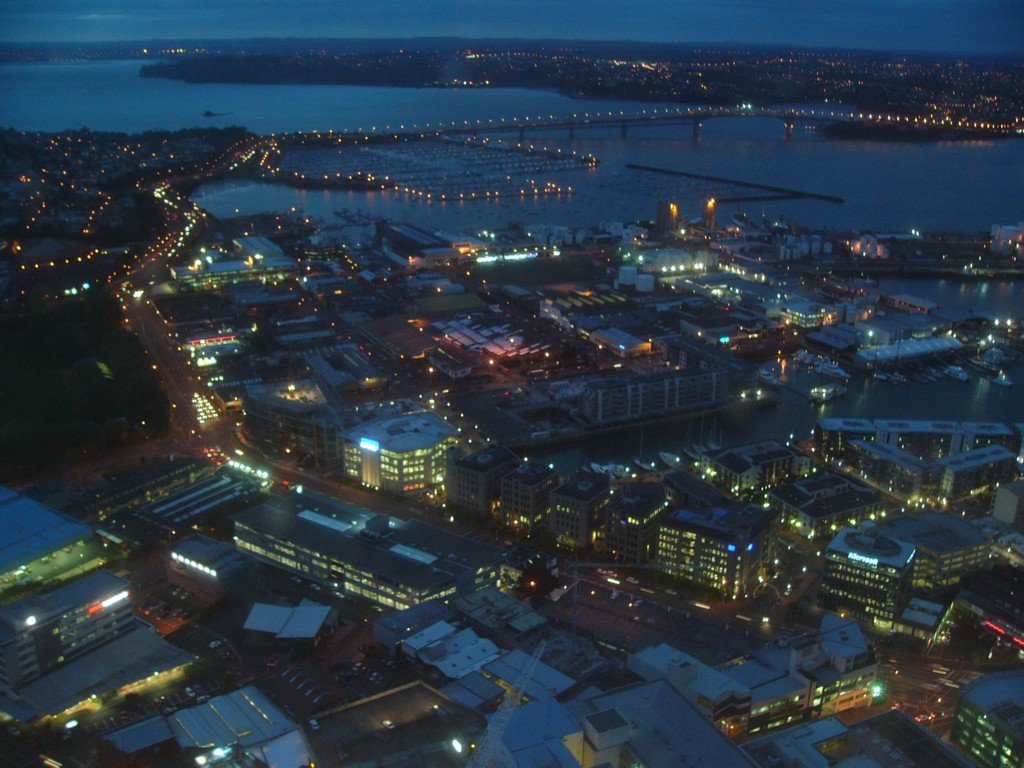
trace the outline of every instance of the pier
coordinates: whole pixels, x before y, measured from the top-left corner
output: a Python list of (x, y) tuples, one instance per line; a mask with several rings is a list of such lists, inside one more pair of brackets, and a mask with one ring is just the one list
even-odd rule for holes
[(841, 197), (819, 193), (797, 190), (734, 179), (637, 164), (630, 163), (625, 166), (630, 169), (703, 181), (707, 181), (767, 192), (770, 195), (758, 196), (736, 197), (732, 198), (724, 197), (716, 198), (716, 202), (723, 203), (745, 202), (765, 200), (792, 199), (812, 199), (841, 204), (845, 202)]

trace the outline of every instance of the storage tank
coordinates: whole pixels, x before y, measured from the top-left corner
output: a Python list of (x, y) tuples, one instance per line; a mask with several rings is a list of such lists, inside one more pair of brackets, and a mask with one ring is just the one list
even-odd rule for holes
[(655, 283), (655, 279), (654, 275), (645, 273), (637, 276), (635, 280), (636, 290), (639, 292), (653, 292)]
[(636, 284), (637, 280), (637, 268), (634, 266), (621, 266), (619, 270), (619, 283), (623, 286), (632, 286)]

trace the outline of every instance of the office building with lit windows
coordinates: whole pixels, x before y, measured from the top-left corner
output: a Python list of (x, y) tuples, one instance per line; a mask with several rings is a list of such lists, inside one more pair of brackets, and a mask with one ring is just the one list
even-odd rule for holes
[(759, 577), (765, 577), (774, 558), (778, 533), (777, 514), (772, 511), (752, 506), (730, 508), (680, 509), (667, 514), (658, 529), (657, 561), (667, 573), (689, 579), (717, 590), (730, 597), (739, 597), (749, 594), (759, 583)]
[(845, 475), (829, 472), (818, 475), (777, 485), (769, 493), (770, 506), (779, 512), (782, 524), (787, 526), (796, 534), (811, 539), (834, 535), (837, 530), (845, 526), (855, 526), (864, 521), (884, 517), (884, 497), (880, 492), (862, 484)]
[(448, 451), (457, 445), (457, 430), (433, 412), (425, 411), (384, 418), (365, 423), (345, 433), (343, 440), (344, 475), (369, 487), (400, 493), (421, 490), (444, 484)]
[(986, 768), (1021, 768), (1024, 764), (1024, 670), (1010, 670), (990, 674), (973, 681), (960, 690), (950, 740), (973, 759), (976, 765)]
[(0, 607), (0, 710), (23, 722), (29, 722), (45, 715), (55, 715), (88, 699), (159, 675), (191, 662), (193, 657), (168, 644), (147, 626), (133, 617), (129, 582), (109, 572), (98, 571), (50, 592), (30, 596)]
[(860, 620), (871, 623), (881, 629), (890, 629), (911, 596), (915, 544), (890, 537), (872, 529), (864, 530), (843, 527), (830, 543), (825, 552), (825, 562), (818, 602), (823, 609), (851, 615)]
[(769, 487), (783, 480), (807, 475), (812, 465), (811, 457), (774, 439), (735, 447), (706, 451), (702, 454), (700, 465), (702, 475), (716, 487), (735, 493)]
[(340, 414), (328, 401), (322, 390), (312, 380), (297, 380), (292, 382), (254, 385), (248, 386), (242, 398), (244, 407), (243, 430), (248, 438), (272, 449), (311, 456), (317, 466), (336, 466), (341, 460), (341, 447), (342, 419)]
[(616, 490), (605, 509), (604, 537), (600, 542), (601, 549), (621, 562), (639, 564), (653, 561), (657, 549), (658, 527), (667, 507), (664, 485), (658, 483), (626, 483)]
[(550, 513), (548, 525), (559, 541), (571, 546), (584, 548), (593, 547), (604, 525), (604, 509), (611, 499), (611, 479), (608, 474), (588, 471), (578, 471), (564, 483), (552, 491), (549, 500)]
[(547, 465), (534, 462), (527, 462), (517, 467), (503, 476), (501, 484), (500, 516), (503, 523), (519, 530), (530, 531), (546, 523), (551, 491), (559, 484), (560, 476), (557, 471)]
[(878, 524), (875, 530), (882, 535), (913, 544), (916, 549), (913, 571), (912, 585), (914, 589), (928, 590), (959, 585), (964, 577), (987, 567), (992, 557), (992, 544), (990, 538), (971, 522), (958, 515), (928, 511), (915, 516), (891, 517)]
[(468, 539), (414, 519), (405, 522), (308, 492), (268, 499), (264, 504), (241, 512), (234, 518), (236, 547), (261, 561), (324, 584), (333, 590), (365, 598), (386, 607), (403, 608), (436, 598), (444, 600), (498, 584), (503, 551), (482, 542)]
[(522, 460), (509, 449), (500, 445), (491, 445), (464, 457), (456, 448), (448, 453), (448, 466), (445, 484), (448, 503), (483, 516), (493, 514), (500, 499), (503, 476), (520, 464)]
[(182, 587), (210, 604), (221, 599), (227, 594), (240, 592), (252, 577), (255, 566), (254, 560), (238, 552), (230, 542), (218, 541), (197, 533), (177, 542), (169, 550), (167, 562), (167, 575), (169, 583)]
[(108, 572), (101, 571), (45, 595), (24, 599), (0, 608), (0, 684), (14, 689), (94, 647), (132, 629), (132, 606), (126, 581)]

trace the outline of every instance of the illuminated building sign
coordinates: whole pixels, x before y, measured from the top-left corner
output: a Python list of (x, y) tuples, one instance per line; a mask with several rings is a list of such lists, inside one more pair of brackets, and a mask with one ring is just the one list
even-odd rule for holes
[(121, 602), (129, 597), (129, 592), (126, 590), (107, 598), (99, 603), (91, 605), (87, 610), (88, 615), (92, 615), (104, 609)]
[(377, 441), (367, 437), (361, 437), (359, 444), (360, 449), (374, 452), (378, 452), (380, 449), (380, 443)]
[(185, 557), (173, 551), (171, 554), (172, 559), (182, 564), (209, 575), (216, 577), (218, 572), (216, 570), (205, 565)]
[(538, 257), (538, 252), (532, 251), (530, 252), (517, 252), (501, 254), (489, 254), (477, 257), (476, 262), (480, 264), (488, 263), (492, 263), (500, 261), (516, 261), (520, 260), (533, 259)]
[(857, 562), (866, 564), (875, 567), (879, 564), (878, 558), (869, 557), (855, 552), (850, 552), (847, 559)]

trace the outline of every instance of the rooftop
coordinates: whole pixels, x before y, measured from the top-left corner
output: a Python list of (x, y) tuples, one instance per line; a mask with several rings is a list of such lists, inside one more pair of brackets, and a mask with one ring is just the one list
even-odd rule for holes
[(517, 455), (504, 446), (495, 444), (461, 458), (457, 462), (457, 466), (481, 472), (486, 472), (492, 469), (511, 463), (516, 463), (520, 461)]
[[(126, 597), (130, 583), (108, 571), (100, 570), (72, 582), (50, 592), (30, 596), (0, 607), (0, 637), (7, 633), (16, 635), (23, 631), (27, 625), (42, 624), (71, 610), (95, 604), (124, 592)], [(30, 624), (28, 624), (30, 617), (35, 617)]]
[(5, 573), (57, 550), (92, 536), (91, 529), (54, 510), (11, 489), (0, 487), (0, 573)]
[(848, 559), (873, 567), (883, 565), (899, 569), (907, 567), (916, 553), (916, 547), (912, 543), (892, 538), (872, 529), (862, 530), (844, 527), (836, 535), (827, 547), (828, 551), (846, 555)]
[(58, 714), (90, 698), (93, 694), (100, 695), (159, 673), (175, 669), (194, 661), (194, 657), (165, 641), (149, 628), (139, 623), (135, 629), (100, 646), (21, 687), (18, 691), (18, 700), (10, 700), (0, 695), (0, 708), (23, 722), (30, 722), (42, 716)]
[(315, 638), (323, 626), (329, 619), (333, 608), (304, 601), (298, 606), (292, 607), (255, 603), (252, 608), (244, 624), (243, 630), (272, 634), (278, 639), (309, 640)]
[(503, 477), (502, 483), (513, 482), (532, 487), (540, 485), (558, 475), (557, 471), (547, 465), (536, 462), (529, 462), (518, 465)]
[(242, 512), (234, 518), (236, 524), (262, 531), (292, 542), (369, 573), (385, 575), (388, 580), (419, 589), (427, 589), (445, 584), (458, 575), (501, 562), (502, 551), (498, 548), (448, 532), (416, 520), (402, 522), (391, 519), (385, 535), (372, 537), (361, 535), (374, 515), (369, 512), (310, 492), (268, 499), (264, 504)]
[(747, 505), (726, 508), (716, 507), (697, 510), (683, 509), (672, 512), (666, 520), (668, 524), (705, 533), (720, 538), (748, 538), (770, 522), (776, 513), (759, 507)]
[(433, 447), (439, 442), (455, 436), (458, 432), (438, 415), (429, 411), (412, 413), (382, 418), (364, 423), (346, 432), (346, 439), (366, 447), (365, 450), (381, 450), (397, 453), (401, 453)]
[(984, 544), (986, 537), (980, 530), (965, 519), (957, 515), (934, 512), (926, 512), (915, 517), (902, 517), (890, 518), (876, 525), (875, 529), (892, 537), (938, 553), (947, 553)]
[[(180, 710), (168, 718), (168, 722), (180, 746), (184, 748), (209, 748), (237, 743), (244, 747), (251, 747), (276, 738), (296, 729), (296, 724), (256, 687), (250, 686), (213, 698), (202, 704)], [(294, 755), (300, 762), (309, 762), (308, 752), (306, 756)]]
[(608, 494), (611, 487), (611, 479), (608, 474), (588, 471), (578, 471), (565, 482), (554, 490), (553, 494), (585, 502), (594, 500)]

